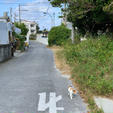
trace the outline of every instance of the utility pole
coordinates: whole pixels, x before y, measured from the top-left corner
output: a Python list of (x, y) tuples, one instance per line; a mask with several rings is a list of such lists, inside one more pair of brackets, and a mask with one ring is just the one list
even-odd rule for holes
[[(68, 5), (67, 7), (66, 5), (66, 2), (71, 3), (71, 0), (65, 0), (64, 7), (65, 13), (64, 17), (65, 19), (65, 24), (67, 27), (67, 12), (68, 14), (67, 10)], [(71, 25), (71, 36), (72, 44), (74, 44), (75, 32), (73, 25), (73, 23), (71, 22), (68, 23), (69, 24)]]
[(66, 26), (67, 18), (67, 13), (66, 9), (67, 11), (66, 4), (66, 0), (65, 0), (64, 7), (64, 13), (65, 11), (64, 16), (64, 23)]
[(14, 12), (14, 22), (16, 22), (16, 14)]
[(21, 7), (19, 3), (19, 21), (21, 24), (21, 16), (20, 7)]
[(12, 8), (10, 8), (10, 20), (12, 23)]
[(56, 23), (55, 22), (56, 17), (55, 19), (55, 13), (53, 13), (53, 16), (54, 20), (53, 18), (54, 22), (54, 27)]

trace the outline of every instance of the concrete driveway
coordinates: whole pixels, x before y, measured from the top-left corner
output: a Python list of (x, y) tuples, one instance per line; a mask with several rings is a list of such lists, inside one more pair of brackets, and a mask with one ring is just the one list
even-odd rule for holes
[(36, 41), (45, 45), (48, 45), (48, 37), (43, 37), (41, 36), (43, 35), (39, 34), (38, 33)]
[(51, 50), (47, 48), (43, 45), (32, 40), (31, 45), (31, 46), (28, 51), (27, 51), (21, 55), (17, 56), (10, 60), (1, 64), (0, 65), (0, 113), (86, 113), (86, 108), (79, 95), (77, 96), (72, 100), (69, 99), (67, 92), (68, 83), (69, 83), (68, 79), (63, 77), (55, 68), (53, 56), (53, 54)]

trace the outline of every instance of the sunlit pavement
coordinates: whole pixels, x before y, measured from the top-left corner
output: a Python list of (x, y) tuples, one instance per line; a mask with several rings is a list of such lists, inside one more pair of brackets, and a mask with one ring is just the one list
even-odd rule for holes
[(69, 99), (67, 91), (68, 83), (68, 79), (63, 77), (56, 69), (54, 63), (53, 54), (51, 50), (45, 47), (46, 46), (41, 44), (34, 41), (32, 41), (29, 50), (25, 52), (19, 56), (15, 56), (12, 60), (11, 58), (10, 60), (0, 64), (0, 113), (86, 113), (86, 108), (79, 95), (77, 96), (72, 100)]
[(48, 38), (47, 37), (43, 37), (39, 34), (38, 36), (37, 34), (37, 40), (36, 41), (42, 44), (47, 45), (48, 45)]

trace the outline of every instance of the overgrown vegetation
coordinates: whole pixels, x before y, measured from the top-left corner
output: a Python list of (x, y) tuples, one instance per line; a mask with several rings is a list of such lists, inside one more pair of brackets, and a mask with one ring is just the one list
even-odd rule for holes
[(67, 40), (70, 36), (71, 35), (71, 31), (63, 25), (55, 27), (53, 27), (50, 31), (48, 35), (48, 38), (49, 46), (56, 45), (62, 45), (63, 42)]
[(112, 39), (108, 38), (108, 36), (104, 35), (96, 37), (96, 39), (90, 38), (87, 40), (80, 43), (76, 45), (69, 44), (69, 43), (64, 46), (64, 52), (66, 59), (69, 64), (73, 65), (73, 71), (74, 73), (72, 77), (81, 85), (83, 89), (87, 89), (91, 91), (92, 93), (106, 96), (111, 95), (113, 94), (113, 57), (113, 43)]
[(88, 96), (88, 100), (87, 101), (89, 105), (88, 107), (90, 108), (91, 112), (89, 113), (104, 113), (102, 109), (99, 109), (95, 103), (93, 98), (91, 97), (93, 96), (91, 96), (87, 93), (86, 97), (87, 96)]
[(25, 45), (25, 43), (24, 43), (26, 39), (26, 37), (22, 35), (18, 34), (17, 34), (14, 32), (13, 31), (13, 35), (16, 39), (16, 49), (19, 50), (24, 51)]
[(113, 42), (111, 37), (106, 35), (100, 35), (102, 36), (94, 37), (90, 36), (87, 40), (74, 44), (71, 43), (71, 40), (67, 40), (67, 41), (63, 46), (62, 44), (63, 50), (58, 53), (58, 55), (59, 57), (61, 53), (64, 60), (64, 57), (66, 61), (70, 66), (72, 70), (72, 76), (71, 76), (74, 82), (79, 85), (79, 90), (83, 92), (83, 95), (82, 95), (85, 99), (85, 100), (88, 104), (91, 111), (91, 113), (103, 113), (103, 111), (99, 109), (96, 105), (94, 101), (93, 96), (97, 95), (111, 97), (113, 94), (113, 53)]
[(18, 33), (13, 32), (13, 35), (16, 39), (16, 49), (19, 50), (24, 51), (25, 47), (25, 43), (26, 37), (28, 30), (25, 25), (24, 23), (15, 23), (15, 26), (20, 29), (21, 29), (21, 34), (16, 34)]
[[(113, 94), (113, 42), (112, 36), (113, 30), (113, 1), (111, 0), (47, 0), (50, 1), (53, 7), (60, 7), (63, 13), (62, 17), (66, 19), (66, 17), (69, 22), (72, 22), (73, 26), (76, 32), (75, 35), (75, 44), (69, 43), (69, 41), (63, 45), (64, 49), (62, 53), (66, 59), (67, 63), (69, 64), (73, 71), (72, 77), (75, 82), (79, 84), (80, 88), (88, 98), (87, 101), (89, 104), (89, 108), (91, 109), (91, 113), (104, 113), (100, 110), (98, 110), (92, 97), (92, 95), (112, 96)], [(80, 42), (81, 37), (83, 37), (87, 38), (87, 40)]]

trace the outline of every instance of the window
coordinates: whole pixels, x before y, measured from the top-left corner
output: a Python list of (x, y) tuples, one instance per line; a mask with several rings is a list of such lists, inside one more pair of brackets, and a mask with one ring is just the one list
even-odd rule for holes
[(31, 33), (34, 33), (35, 31), (36, 30), (31, 30)]
[(31, 27), (34, 27), (34, 24), (31, 24)]

